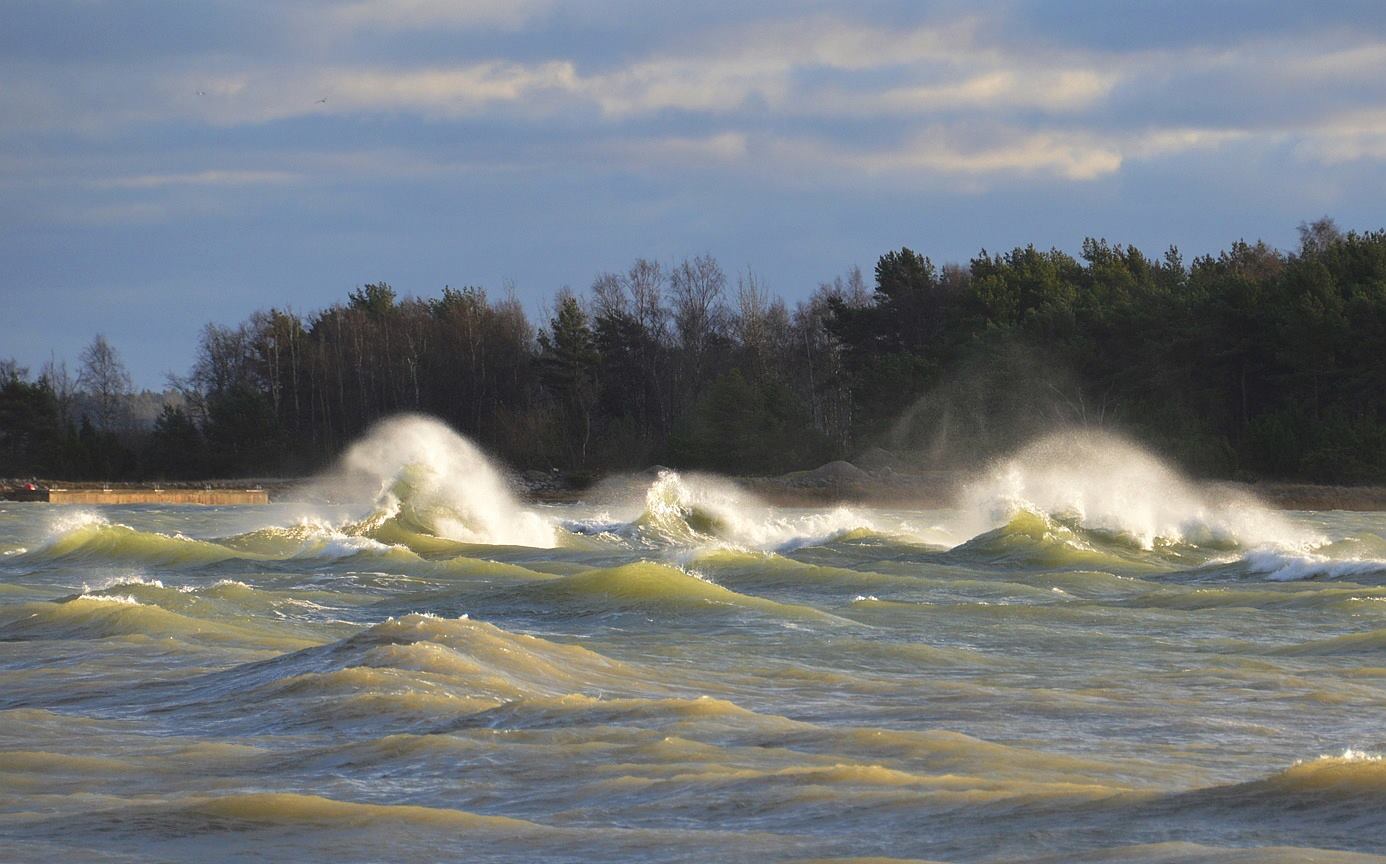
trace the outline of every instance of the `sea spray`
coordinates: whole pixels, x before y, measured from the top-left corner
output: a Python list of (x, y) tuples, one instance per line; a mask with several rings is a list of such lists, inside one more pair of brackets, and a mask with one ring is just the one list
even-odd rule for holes
[(422, 533), (465, 543), (502, 544), (550, 548), (556, 543), (555, 527), (541, 516), (520, 506), (502, 475), (476, 446), (438, 420), (418, 415), (402, 415), (381, 422), (348, 449), (341, 462), (341, 474), (350, 484), (364, 481), (371, 487), (373, 511), (366, 521), (375, 526), (394, 519)]
[(650, 546), (698, 547), (711, 545), (782, 551), (827, 540), (856, 529), (874, 530), (875, 526), (865, 516), (847, 508), (804, 514), (794, 514), (777, 511), (725, 478), (699, 473), (685, 475), (667, 469), (661, 470), (643, 494), (643, 510), (626, 526), (603, 526), (605, 530)]
[(1115, 534), (1149, 551), (1158, 544), (1179, 543), (1205, 546), (1303, 548), (1322, 541), (1277, 515), (1250, 496), (1206, 488), (1187, 479), (1152, 454), (1111, 433), (1084, 430), (1054, 434), (1035, 441), (1009, 457), (994, 463), (984, 476), (966, 487), (959, 498), (967, 532), (974, 534), (1006, 524), (1021, 513), (1031, 513), (1087, 529)]

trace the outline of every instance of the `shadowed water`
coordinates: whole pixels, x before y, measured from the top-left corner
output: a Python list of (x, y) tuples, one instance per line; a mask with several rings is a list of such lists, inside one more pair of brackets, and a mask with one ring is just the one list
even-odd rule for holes
[(348, 457), (365, 503), (335, 507), (70, 509), (0, 504), (0, 858), (7, 860), (172, 860), (767, 861), (862, 857), (955, 861), (1303, 861), (1366, 861), (1386, 852), (1386, 730), (1386, 518), (1370, 513), (1272, 513), (1250, 501), (1211, 498), (1143, 455), (1110, 441), (1047, 441), (978, 479), (955, 511), (765, 508), (715, 479), (663, 475), (636, 494), (596, 504), (519, 506), (478, 453), (437, 425), (414, 418), (384, 429)]

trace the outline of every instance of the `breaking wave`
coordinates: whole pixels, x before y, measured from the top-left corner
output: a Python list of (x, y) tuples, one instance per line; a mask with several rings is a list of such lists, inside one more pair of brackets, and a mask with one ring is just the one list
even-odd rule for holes
[(684, 475), (670, 470), (662, 470), (644, 492), (643, 507), (638, 516), (627, 522), (595, 521), (571, 524), (567, 527), (581, 534), (606, 534), (644, 548), (713, 546), (782, 551), (832, 540), (857, 532), (878, 530), (869, 517), (843, 506), (824, 512), (793, 514), (778, 512), (725, 479), (703, 474)]
[(501, 474), (475, 445), (437, 420), (422, 416), (406, 415), (382, 421), (347, 451), (340, 464), (345, 481), (373, 487), (372, 512), (346, 532), (393, 542), (406, 542), (414, 537), (434, 537), (468, 544), (511, 545), (550, 548), (558, 542), (554, 525), (540, 515), (521, 507)]
[(1270, 550), (1259, 550), (1248, 554), (1243, 560), (1250, 572), (1272, 581), (1296, 581), (1312, 579), (1343, 580), (1357, 580), (1363, 577), (1386, 577), (1386, 560), (1354, 558), (1339, 559), (1312, 552), (1293, 554)]
[(960, 502), (977, 529), (974, 534), (1008, 523), (1020, 513), (1037, 514), (1119, 538), (1144, 550), (1179, 544), (1208, 548), (1299, 547), (1323, 541), (1303, 532), (1249, 496), (1209, 489), (1189, 481), (1146, 451), (1109, 433), (1082, 431), (1051, 435), (1027, 446), (1013, 456), (993, 466), (988, 475), (964, 489)]

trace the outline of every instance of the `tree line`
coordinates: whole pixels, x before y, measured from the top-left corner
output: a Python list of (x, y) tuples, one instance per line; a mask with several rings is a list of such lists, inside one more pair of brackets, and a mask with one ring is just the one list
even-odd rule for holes
[(729, 276), (710, 255), (667, 264), (640, 258), (625, 271), (599, 274), (586, 292), (559, 291), (545, 320), (532, 323), (514, 296), (493, 297), (480, 287), (446, 288), (435, 298), (400, 297), (386, 282), (363, 285), (341, 302), (308, 316), (280, 309), (256, 312), (239, 325), (204, 327), (193, 369), (173, 382), (178, 394), (147, 429), (128, 422), (129, 379), (110, 345), (99, 336), (83, 354), (76, 379), (51, 363), (34, 376), (12, 363), (0, 366), (0, 475), (101, 479), (297, 475), (320, 468), (377, 419), (403, 410), (433, 413), (514, 466), (597, 473), (661, 463), (736, 473), (779, 473), (883, 446), (922, 467), (967, 467), (1055, 425), (1103, 425), (1132, 435), (1200, 475), (1347, 482), (1386, 482), (1386, 231), (1344, 233), (1327, 219), (1301, 226), (1300, 248), (1288, 253), (1247, 241), (1185, 264), (1176, 248), (1155, 259), (1130, 246), (1089, 238), (1078, 256), (1027, 246), (942, 267), (906, 247), (880, 257), (871, 285), (858, 269), (822, 285), (792, 308), (751, 272)]

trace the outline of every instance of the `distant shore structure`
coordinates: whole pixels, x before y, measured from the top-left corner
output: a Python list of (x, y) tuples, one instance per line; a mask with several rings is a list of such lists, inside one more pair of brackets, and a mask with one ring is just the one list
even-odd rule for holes
[(149, 504), (204, 505), (260, 505), (269, 503), (269, 493), (263, 488), (234, 489), (230, 488), (166, 489), (154, 486), (111, 488), (69, 488), (40, 486), (35, 488), (0, 488), (0, 499), (57, 504), (98, 504), (116, 505)]

